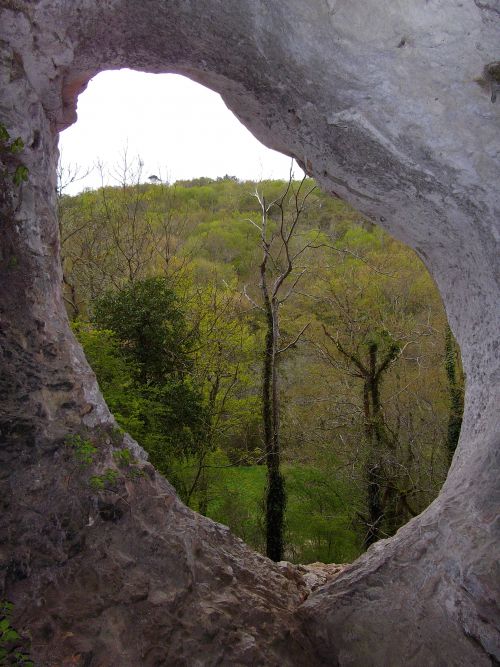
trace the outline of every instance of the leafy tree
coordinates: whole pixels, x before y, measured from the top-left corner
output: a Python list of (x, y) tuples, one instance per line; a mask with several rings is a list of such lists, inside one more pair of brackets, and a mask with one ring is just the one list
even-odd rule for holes
[(338, 351), (347, 361), (352, 375), (361, 379), (363, 384), (363, 408), (365, 437), (368, 449), (366, 467), (367, 503), (367, 516), (360, 515), (367, 529), (363, 545), (367, 547), (380, 538), (383, 520), (388, 512), (388, 507), (395, 489), (392, 485), (387, 470), (384, 470), (384, 450), (391, 445), (386, 431), (381, 405), (380, 386), (384, 375), (399, 356), (401, 349), (398, 343), (392, 339), (386, 330), (372, 336), (362, 344), (366, 349), (364, 357), (358, 351), (346, 350), (338, 337), (334, 338), (330, 332), (324, 327), (325, 334), (334, 344)]
[(113, 367), (110, 358), (118, 348), (120, 357), (128, 363), (133, 380), (132, 392), (133, 409), (128, 408), (128, 419), (134, 418), (136, 425), (135, 432), (139, 434), (139, 440), (150, 454), (152, 462), (164, 473), (168, 473), (172, 456), (185, 457), (191, 454), (202, 444), (206, 428), (206, 415), (200, 390), (194, 386), (192, 374), (193, 370), (192, 349), (196, 339), (188, 327), (179, 300), (169, 286), (166, 277), (146, 279), (126, 285), (122, 291), (105, 293), (94, 305), (94, 322), (98, 328), (112, 332), (112, 338), (107, 333), (109, 357), (101, 356), (101, 375), (111, 368), (119, 372), (111, 381), (116, 381), (123, 369), (120, 363)]
[(167, 375), (181, 378), (192, 369), (192, 360), (189, 353), (195, 343), (193, 333), (189, 331), (184, 314), (178, 298), (165, 277), (154, 277), (126, 285), (121, 291), (108, 292), (95, 302), (93, 319), (100, 328), (112, 330), (122, 343), (122, 353), (135, 362), (140, 381), (145, 384), (161, 385)]
[(188, 503), (197, 496), (196, 507), (205, 515), (207, 507), (210, 455), (213, 451), (223, 448), (235, 466), (252, 461), (262, 453), (256, 447), (250, 452), (249, 443), (243, 448), (242, 432), (246, 432), (256, 424), (257, 397), (254, 391), (254, 379), (248, 368), (255, 356), (255, 336), (249, 329), (247, 319), (241, 303), (242, 295), (226, 283), (220, 284), (214, 273), (206, 286), (197, 288), (190, 298), (191, 324), (196, 331), (195, 364), (192, 377), (203, 393), (206, 422), (203, 446), (199, 448), (192, 460), (186, 462), (186, 472), (191, 469), (190, 481), (186, 485), (185, 497)]
[[(317, 279), (322, 292), (317, 296), (316, 309), (329, 345), (318, 344), (325, 361), (331, 365), (338, 383), (336, 396), (331, 402), (338, 401), (339, 413), (335, 413), (338, 430), (341, 423), (342, 442), (350, 441), (352, 450), (345, 449), (346, 459), (351, 458), (358, 480), (365, 488), (365, 504), (356, 511), (364, 526), (364, 546), (368, 546), (381, 537), (393, 534), (401, 525), (424, 508), (442, 481), (444, 470), (441, 444), (442, 430), (426, 432), (425, 423), (431, 426), (426, 387), (420, 383), (425, 363), (428, 378), (439, 359), (434, 362), (436, 328), (430, 325), (431, 307), (428, 299), (415, 299), (423, 267), (399, 251), (390, 261), (384, 246), (384, 236), (375, 231), (374, 243), (370, 244), (371, 232), (357, 228), (350, 232), (350, 248), (361, 249), (364, 256), (348, 255), (326, 279)], [(350, 386), (341, 382), (342, 375), (353, 379), (359, 388), (357, 397), (352, 394)], [(432, 289), (427, 281), (426, 290)]]

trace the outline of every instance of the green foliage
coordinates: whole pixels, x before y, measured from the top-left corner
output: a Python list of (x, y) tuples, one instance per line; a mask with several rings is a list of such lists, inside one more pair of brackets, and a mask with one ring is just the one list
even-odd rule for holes
[(103, 474), (99, 475), (95, 475), (90, 478), (90, 484), (91, 488), (97, 491), (105, 490), (106, 488), (115, 486), (119, 478), (119, 473), (115, 470), (108, 468)]
[[(229, 178), (217, 180), (205, 178), (168, 185), (135, 183), (128, 187), (110, 187), (59, 200), (65, 295), (76, 333), (97, 376), (102, 391), (118, 423), (148, 451), (153, 464), (173, 482), (182, 498), (193, 508), (227, 525), (252, 546), (264, 551), (263, 499), (267, 474), (262, 464), (261, 403), (261, 352), (264, 333), (263, 315), (241, 293), (258, 300), (259, 264), (258, 230), (247, 221), (260, 219), (254, 184)], [(297, 247), (308, 241), (314, 246), (300, 255), (301, 286), (281, 311), (281, 334), (285, 345), (309, 322), (305, 338), (280, 360), (282, 441), (288, 502), (286, 513), (285, 557), (292, 560), (351, 560), (361, 551), (364, 534), (359, 517), (365, 510), (365, 476), (369, 458), (360, 371), (339, 348), (368, 366), (375, 345), (378, 360), (389, 359), (380, 387), (380, 413), (375, 421), (383, 446), (382, 465), (396, 499), (388, 503), (388, 533), (423, 508), (435, 497), (446, 474), (451, 438), (456, 443), (462, 407), (463, 381), (456, 347), (446, 337), (446, 319), (435, 286), (416, 255), (340, 202), (315, 189), (303, 219)], [(113, 455), (120, 472), (130, 477), (141, 473), (129, 450), (118, 448)], [(284, 182), (268, 181), (258, 185), (270, 202), (283, 192)], [(83, 466), (95, 461), (95, 451), (81, 454)], [(270, 232), (277, 231), (277, 211), (270, 213)], [(118, 432), (112, 441), (119, 448), (124, 434)], [(333, 338), (325, 339), (323, 324)]]
[(5, 179), (9, 174), (11, 179), (16, 186), (20, 186), (23, 181), (27, 181), (29, 173), (28, 168), (23, 164), (19, 162), (18, 154), (22, 152), (24, 148), (24, 143), (20, 137), (12, 139), (6, 127), (0, 123), (0, 161), (5, 166), (0, 168), (0, 178)]
[[(354, 560), (362, 551), (361, 540), (354, 526), (350, 503), (357, 503), (356, 491), (340, 478), (331, 477), (325, 470), (307, 465), (284, 465), (287, 496), (285, 546), (285, 558), (294, 562), (306, 563), (318, 561), (342, 563)], [(233, 467), (225, 465), (220, 453), (216, 465), (212, 470), (213, 480), (207, 514), (210, 518), (228, 525), (232, 531), (256, 549), (265, 550), (265, 533), (263, 500), (267, 477), (266, 466), (243, 466)]]
[(126, 449), (116, 450), (113, 453), (113, 457), (118, 465), (123, 466), (130, 466), (136, 464), (137, 461), (132, 453), (129, 449), (125, 448)]
[(463, 382), (459, 378), (459, 362), (455, 342), (449, 326), (445, 330), (445, 367), (448, 384), (448, 388), (450, 404), (450, 408), (447, 433), (447, 442), (448, 456), (450, 464), (458, 443), (462, 424), (463, 404)]
[(266, 466), (244, 466), (232, 467), (224, 456), (219, 452), (218, 459), (219, 466), (212, 469), (213, 478), (210, 488), (211, 492), (207, 510), (207, 516), (230, 527), (233, 533), (245, 540), (248, 544), (261, 551), (265, 551), (265, 536), (263, 500), (266, 482)]
[(178, 298), (164, 278), (152, 278), (129, 284), (121, 292), (109, 292), (95, 303), (94, 319), (97, 324), (108, 329), (94, 329), (90, 324), (78, 323), (74, 326), (98, 378), (101, 389), (120, 426), (127, 430), (148, 452), (153, 463), (163, 474), (169, 474), (173, 459), (190, 455), (199, 448), (206, 426), (206, 417), (201, 393), (194, 385), (192, 376), (193, 366), (191, 351), (197, 336), (189, 329)]
[(80, 435), (69, 435), (65, 440), (65, 445), (71, 448), (76, 459), (82, 466), (88, 466), (93, 463), (98, 450), (92, 443), (91, 441), (83, 439)]
[(29, 652), (26, 647), (28, 642), (20, 636), (16, 629), (12, 625), (11, 618), (14, 607), (12, 603), (6, 600), (0, 601), (0, 665), (7, 665), (29, 667), (34, 667), (34, 663), (29, 656)]
[(139, 462), (128, 448), (124, 448), (113, 451), (113, 457), (116, 463), (120, 468), (125, 469), (125, 472), (130, 479), (136, 479), (144, 474), (142, 469), (139, 466)]
[(24, 148), (24, 143), (19, 136), (18, 138), (10, 142), (10, 144), (9, 149), (12, 154), (16, 154), (21, 152)]
[(316, 466), (297, 466), (288, 466), (285, 470), (288, 494), (287, 521), (287, 541), (290, 561), (304, 563), (319, 561), (340, 563), (353, 561), (361, 552), (361, 541), (353, 523), (352, 508), (358, 504), (360, 500), (354, 487), (348, 484), (342, 476)]
[(220, 220), (213, 220), (199, 224), (186, 245), (186, 252), (196, 249), (197, 257), (209, 260), (213, 262), (219, 262), (223, 265), (229, 266), (240, 276), (248, 275), (248, 268), (254, 260), (259, 247), (257, 230), (245, 220), (233, 214), (234, 217)]
[[(78, 462), (80, 466), (85, 468), (96, 463), (97, 454), (99, 450), (91, 441), (83, 438), (82, 436), (76, 434), (67, 436), (65, 440), (65, 445), (70, 448), (74, 457)], [(115, 486), (119, 478), (119, 472), (108, 467), (102, 474), (92, 475), (87, 482), (94, 491), (100, 491)], [(114, 459), (120, 458), (120, 462), (124, 460), (128, 461), (131, 459), (126, 455), (121, 456)], [(124, 452), (129, 450), (118, 450)]]
[(156, 277), (143, 280), (128, 284), (120, 291), (107, 293), (94, 302), (94, 321), (99, 328), (112, 331), (121, 345), (121, 353), (134, 363), (136, 372), (144, 383), (162, 384), (166, 375), (181, 377), (190, 370), (189, 352), (193, 342), (177, 297), (164, 277)]
[[(137, 432), (145, 425), (141, 415), (147, 407), (144, 400), (136, 386), (135, 378), (136, 372), (135, 365), (122, 354), (120, 343), (112, 331), (94, 329), (89, 323), (78, 321), (73, 324), (73, 328), (84, 349), (86, 355), (92, 367), (98, 378), (100, 387), (112, 411), (121, 427), (132, 434)], [(121, 437), (118, 432), (117, 437)]]
[(28, 181), (29, 169), (24, 165), (17, 165), (12, 178), (15, 185), (20, 186), (22, 182)]

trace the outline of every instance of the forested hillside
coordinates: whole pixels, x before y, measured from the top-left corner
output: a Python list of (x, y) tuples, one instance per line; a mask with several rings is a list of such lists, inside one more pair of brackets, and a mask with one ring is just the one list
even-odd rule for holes
[(262, 387), (269, 326), (262, 276), (271, 287), (285, 274), (276, 303), (278, 312), (276, 371), (280, 429), (280, 469), (284, 478), (286, 495), (284, 556), (291, 561), (350, 561), (375, 540), (390, 535), (429, 504), (441, 488), (459, 434), (464, 383), (458, 355), (435, 285), (414, 253), (339, 201), (322, 193), (312, 182), (239, 182), (234, 178), (200, 179), (168, 185), (154, 179), (144, 185), (124, 170), (121, 185), (59, 198), (64, 291), (69, 316), (118, 423), (147, 450), (153, 463), (175, 486), (183, 500), (194, 509), (225, 524), (255, 548), (265, 552), (266, 529), (265, 492), (269, 463), (262, 412)]

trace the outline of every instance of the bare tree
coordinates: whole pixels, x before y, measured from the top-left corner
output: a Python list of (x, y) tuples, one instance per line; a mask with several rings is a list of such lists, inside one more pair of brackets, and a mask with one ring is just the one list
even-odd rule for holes
[(351, 369), (349, 373), (363, 380), (363, 403), (365, 436), (368, 447), (368, 454), (366, 464), (367, 504), (367, 516), (360, 515), (367, 528), (363, 544), (366, 548), (376, 541), (381, 537), (381, 525), (393, 490), (387, 479), (387, 475), (383, 469), (383, 457), (382, 452), (389, 442), (384, 422), (380, 398), (380, 385), (384, 375), (401, 352), (401, 347), (392, 339), (381, 353), (379, 343), (375, 340), (369, 340), (367, 347), (367, 360), (362, 359), (361, 355), (345, 350), (338, 338), (334, 338), (330, 332), (323, 326), (324, 333), (335, 345), (340, 354), (347, 360)]
[(101, 162), (96, 166), (100, 170), (102, 186), (100, 191), (105, 222), (109, 235), (109, 239), (114, 249), (114, 260), (107, 273), (107, 277), (117, 289), (124, 283), (131, 283), (146, 276), (155, 252), (155, 243), (154, 234), (147, 216), (146, 188), (142, 183), (142, 175), (143, 163), (140, 157), (130, 161), (125, 147), (120, 161), (110, 173), (113, 179), (118, 183), (120, 190), (119, 197), (113, 188), (105, 187), (105, 171)]
[(56, 190), (58, 201), (58, 218), (61, 252), (61, 261), (63, 280), (63, 297), (66, 304), (69, 309), (69, 315), (75, 318), (81, 314), (81, 307), (78, 296), (76, 284), (72, 277), (69, 268), (72, 263), (68, 246), (68, 241), (76, 234), (80, 233), (91, 223), (87, 220), (78, 225), (76, 229), (69, 230), (65, 216), (65, 209), (62, 202), (66, 190), (69, 186), (86, 178), (91, 173), (92, 168), (84, 168), (77, 164), (64, 162), (62, 153), (60, 153), (57, 169), (57, 181)]
[[(313, 241), (304, 242), (297, 247), (297, 227), (305, 208), (308, 197), (315, 189), (315, 185), (302, 194), (306, 181), (305, 176), (296, 189), (291, 173), (288, 186), (280, 198), (268, 203), (263, 195), (255, 193), (260, 209), (260, 223), (249, 220), (259, 231), (262, 256), (260, 267), (260, 287), (261, 303), (250, 297), (245, 288), (245, 294), (252, 304), (264, 313), (266, 324), (262, 388), (262, 410), (264, 445), (267, 469), (267, 484), (265, 510), (266, 538), (266, 552), (268, 557), (275, 561), (282, 560), (284, 549), (284, 516), (286, 504), (286, 493), (284, 480), (281, 470), (279, 373), (279, 362), (281, 355), (297, 343), (307, 328), (307, 323), (292, 340), (283, 344), (280, 328), (280, 309), (293, 293), (306, 270), (305, 266), (300, 266), (299, 259), (307, 249), (313, 247)], [(276, 214), (277, 220), (271, 219), (271, 213)]]
[(339, 294), (334, 290), (326, 291), (321, 298), (330, 312), (329, 318), (335, 322), (336, 331), (322, 323), (324, 335), (333, 347), (323, 344), (316, 344), (324, 360), (343, 374), (360, 382), (361, 406), (360, 413), (364, 445), (357, 453), (357, 457), (363, 461), (363, 480), (365, 500), (365, 507), (357, 513), (365, 528), (363, 543), (366, 548), (382, 537), (392, 534), (411, 516), (418, 514), (418, 508), (413, 507), (411, 497), (418, 493), (418, 480), (411, 475), (413, 451), (409, 446), (404, 456), (398, 441), (399, 437), (398, 426), (401, 416), (397, 416), (395, 426), (391, 428), (386, 417), (381, 397), (382, 383), (400, 359), (418, 365), (419, 344), (423, 338), (432, 335), (431, 327), (425, 320), (419, 323), (414, 320), (412, 315), (404, 318), (404, 308), (399, 295), (395, 295), (392, 305), (393, 313), (392, 321), (384, 321), (375, 301), (373, 311), (369, 313), (363, 299), (363, 289), (359, 283), (352, 291), (359, 290), (360, 302), (356, 304), (356, 297), (346, 292)]
[[(142, 163), (140, 158), (130, 159), (125, 148), (119, 162), (109, 172), (102, 162), (95, 164), (101, 178), (101, 188), (94, 193), (82, 194), (76, 205), (72, 198), (63, 196), (65, 188), (87, 175), (88, 170), (80, 170), (78, 166), (60, 164), (58, 175), (59, 217), (64, 293), (70, 316), (77, 317), (85, 314), (86, 307), (106, 290), (117, 289), (155, 273), (168, 274), (170, 278), (179, 277), (189, 258), (177, 258), (178, 237), (186, 223), (187, 213), (172, 210), (176, 204), (175, 191), (163, 183), (155, 185), (153, 197), (151, 184), (142, 183)], [(110, 178), (118, 185), (108, 185)]]

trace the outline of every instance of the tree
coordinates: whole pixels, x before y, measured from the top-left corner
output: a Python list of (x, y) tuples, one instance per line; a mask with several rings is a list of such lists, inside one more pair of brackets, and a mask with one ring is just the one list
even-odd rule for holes
[[(306, 329), (307, 324), (290, 343), (283, 345), (280, 329), (280, 309), (289, 298), (305, 272), (305, 268), (297, 266), (297, 259), (312, 245), (311, 241), (302, 245), (298, 249), (294, 247), (297, 226), (304, 211), (307, 199), (314, 190), (314, 185), (303, 196), (301, 192), (305, 178), (295, 190), (291, 174), (287, 188), (278, 200), (267, 203), (265, 197), (256, 192), (261, 214), (260, 224), (249, 220), (259, 230), (262, 255), (260, 266), (260, 280), (261, 306), (248, 297), (264, 314), (266, 325), (262, 386), (262, 413), (265, 455), (268, 474), (265, 506), (266, 522), (266, 552), (268, 557), (275, 561), (282, 560), (284, 549), (284, 518), (286, 502), (286, 490), (281, 468), (279, 373), (279, 360), (281, 355), (296, 344)], [(277, 212), (277, 224), (270, 219), (271, 212)], [(292, 206), (288, 209), (291, 200)]]
[(142, 279), (148, 276), (153, 257), (156, 251), (155, 236), (147, 211), (148, 207), (146, 199), (147, 187), (142, 184), (143, 161), (138, 157), (130, 162), (125, 148), (120, 162), (110, 174), (118, 184), (117, 188), (105, 187), (105, 170), (102, 164), (97, 165), (101, 175), (102, 186), (99, 191), (100, 197), (100, 212), (107, 232), (106, 239), (108, 243), (108, 262), (104, 272), (105, 278), (118, 290), (122, 284)]
[(256, 399), (252, 392), (254, 381), (250, 368), (254, 358), (255, 335), (250, 332), (246, 316), (241, 303), (241, 294), (234, 287), (220, 281), (214, 273), (206, 285), (198, 286), (189, 297), (190, 325), (196, 333), (196, 344), (193, 350), (194, 361), (193, 380), (203, 393), (205, 424), (203, 441), (192, 457), (180, 467), (179, 474), (183, 480), (185, 501), (203, 514), (207, 513), (210, 496), (209, 486), (213, 480), (214, 458), (213, 453), (217, 452), (216, 459), (220, 459), (221, 450), (225, 452), (227, 460), (225, 465), (240, 465), (254, 459), (258, 452), (241, 449), (241, 433), (251, 428), (255, 421)]
[(365, 341), (366, 359), (358, 353), (344, 349), (339, 339), (335, 337), (323, 326), (325, 335), (333, 342), (339, 352), (348, 362), (352, 376), (362, 379), (363, 386), (363, 398), (364, 428), (368, 452), (366, 464), (367, 504), (367, 516), (360, 515), (367, 528), (363, 544), (367, 548), (381, 537), (382, 524), (395, 489), (391, 484), (388, 471), (384, 469), (384, 450), (390, 445), (381, 408), (380, 387), (384, 375), (401, 353), (401, 348), (386, 331)]
[(120, 292), (108, 292), (95, 302), (93, 321), (101, 329), (111, 331), (118, 344), (121, 356), (130, 362), (133, 371), (136, 391), (141, 402), (138, 417), (143, 427), (143, 437), (138, 438), (150, 454), (152, 461), (164, 475), (170, 473), (172, 457), (187, 457), (203, 444), (206, 420), (201, 392), (193, 383), (193, 369), (192, 350), (197, 338), (187, 325), (184, 314), (177, 297), (163, 276), (129, 283)]
[[(101, 174), (102, 187), (95, 191), (85, 191), (73, 198), (63, 194), (67, 186), (85, 177), (90, 172), (73, 165), (58, 164), (58, 207), (63, 275), (63, 293), (70, 315), (73, 319), (87, 315), (88, 304), (110, 289), (120, 290), (125, 283), (140, 280), (152, 275), (168, 275), (173, 286), (181, 282), (190, 257), (180, 252), (188, 218), (187, 202), (178, 196), (180, 189), (160, 180), (143, 183), (142, 163), (139, 157), (131, 161), (124, 149), (120, 162), (109, 172), (101, 162), (96, 167)], [(117, 185), (106, 185), (110, 175)]]
[[(335, 370), (337, 395), (331, 400), (339, 405), (335, 427), (342, 434), (351, 431), (351, 455), (345, 452), (353, 473), (364, 487), (364, 505), (356, 511), (364, 527), (363, 543), (366, 548), (378, 539), (392, 534), (411, 517), (417, 515), (428, 503), (442, 482), (445, 469), (442, 465), (442, 430), (437, 422), (434, 431), (432, 402), (441, 400), (438, 392), (429, 398), (427, 388), (422, 382), (423, 373), (429, 376), (441, 363), (434, 350), (436, 329), (431, 323), (433, 307), (439, 312), (439, 304), (429, 300), (429, 283), (422, 282), (423, 266), (415, 266), (415, 259), (405, 257), (409, 251), (401, 251), (388, 261), (387, 249), (367, 250), (372, 233), (359, 229), (352, 237), (365, 256), (354, 257), (352, 253), (324, 280), (318, 279), (322, 291), (317, 297), (317, 312), (327, 344), (316, 343), (324, 359)], [(342, 375), (356, 380), (358, 397), (352, 396), (351, 383), (342, 383)], [(381, 268), (380, 258), (384, 259), (385, 267)], [(439, 319), (432, 323), (441, 327)]]
[(461, 382), (457, 347), (450, 328), (447, 324), (445, 332), (445, 367), (448, 384), (450, 407), (447, 432), (446, 447), (450, 465), (458, 443), (462, 423), (463, 407), (463, 379)]
[(90, 221), (80, 222), (74, 227), (70, 229), (69, 219), (66, 215), (67, 211), (66, 203), (71, 199), (65, 195), (65, 190), (71, 185), (86, 178), (91, 172), (91, 168), (83, 168), (77, 164), (68, 164), (64, 162), (62, 153), (60, 153), (57, 169), (57, 184), (56, 189), (58, 201), (58, 220), (61, 251), (61, 262), (63, 277), (63, 297), (68, 309), (69, 315), (73, 318), (78, 318), (81, 314), (81, 306), (74, 277), (70, 269), (71, 263), (71, 253), (68, 249), (68, 242), (73, 237), (80, 234), (88, 225)]

